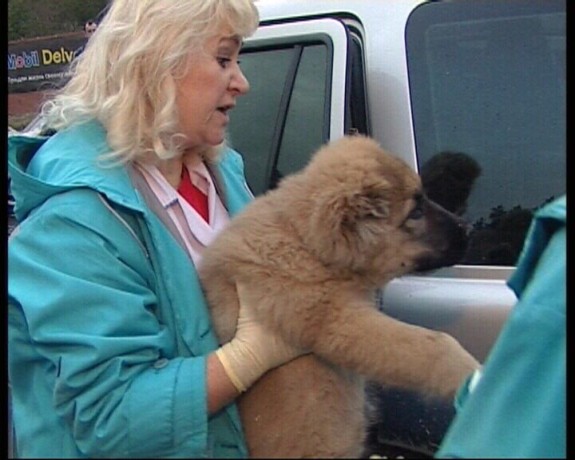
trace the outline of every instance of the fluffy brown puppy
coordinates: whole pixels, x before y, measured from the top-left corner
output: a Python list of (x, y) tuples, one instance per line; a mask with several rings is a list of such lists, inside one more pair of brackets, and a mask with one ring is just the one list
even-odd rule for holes
[(364, 405), (364, 377), (384, 384), (417, 390), (428, 395), (451, 398), (464, 377), (479, 366), (476, 360), (448, 335), (397, 321), (379, 312), (375, 305), (375, 290), (394, 278), (412, 272), (453, 264), (461, 257), (466, 245), (466, 229), (460, 220), (426, 199), (422, 192), (420, 179), (406, 164), (384, 151), (372, 139), (356, 136), (341, 139), (319, 150), (305, 169), (282, 180), (278, 188), (258, 198), (230, 223), (205, 252), (200, 274), (212, 312), (215, 328), (222, 344), (234, 336), (239, 308), (235, 284), (242, 283), (262, 322), (291, 342), (313, 352), (267, 373), (238, 400), (251, 457), (357, 457), (361, 454), (366, 428)]

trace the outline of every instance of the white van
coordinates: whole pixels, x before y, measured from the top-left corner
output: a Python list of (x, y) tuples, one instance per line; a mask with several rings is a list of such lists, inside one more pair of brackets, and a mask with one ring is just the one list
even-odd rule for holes
[[(230, 124), (230, 143), (244, 155), (248, 180), (256, 196), (275, 186), (280, 178), (303, 167), (319, 145), (348, 133), (364, 133), (372, 136), (422, 174), (431, 159), (450, 158), (455, 161), (439, 164), (434, 182), (430, 179), (427, 192), (445, 205), (460, 201), (455, 210), (473, 225), (469, 250), (462, 264), (420, 276), (406, 276), (393, 282), (381, 293), (381, 310), (408, 322), (450, 332), (479, 359), (483, 361), (516, 299), (505, 283), (512, 272), (534, 209), (566, 192), (566, 0), (466, 0), (438, 1), (404, 0), (258, 0), (262, 23), (256, 34), (245, 42), (240, 63), (251, 85), (251, 92), (239, 100)], [(374, 433), (381, 454), (411, 456), (432, 455), (452, 414), (451, 408), (431, 406), (410, 395), (382, 389), (380, 419)], [(475, 165), (478, 176), (467, 171), (461, 159)]]

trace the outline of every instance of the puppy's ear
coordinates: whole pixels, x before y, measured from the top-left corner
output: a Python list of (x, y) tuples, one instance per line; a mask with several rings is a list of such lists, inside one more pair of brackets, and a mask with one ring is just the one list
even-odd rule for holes
[(309, 246), (324, 263), (341, 266), (350, 269), (360, 265), (359, 258), (366, 254), (370, 254), (375, 242), (381, 238), (381, 234), (390, 215), (390, 202), (384, 187), (379, 184), (375, 186), (366, 185), (358, 189), (345, 191), (340, 189), (338, 193), (325, 194), (317, 200), (310, 218), (310, 231), (305, 237)]
[(341, 207), (342, 212), (341, 217), (341, 224), (345, 226), (353, 226), (366, 219), (384, 219), (388, 217), (390, 212), (389, 206), (389, 202), (386, 196), (385, 190), (380, 187), (366, 187), (366, 188), (350, 196), (343, 196), (339, 198), (344, 202)]

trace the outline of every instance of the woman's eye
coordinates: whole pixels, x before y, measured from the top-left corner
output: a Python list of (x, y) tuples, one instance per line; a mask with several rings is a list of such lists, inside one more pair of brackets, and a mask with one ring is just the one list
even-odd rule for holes
[[(233, 62), (231, 58), (222, 57), (218, 57), (216, 58), (218, 62), (218, 63), (222, 69), (227, 69), (229, 66), (231, 62)], [(237, 64), (240, 65), (240, 61), (236, 61)]]
[[(223, 57), (218, 57), (216, 58), (220, 66), (225, 69), (226, 68), (228, 67), (233, 60), (231, 58)], [(238, 60), (235, 61), (238, 66), (240, 65), (240, 61)]]
[(226, 69), (231, 62), (231, 59), (229, 58), (221, 57), (217, 57), (218, 64), (223, 68)]

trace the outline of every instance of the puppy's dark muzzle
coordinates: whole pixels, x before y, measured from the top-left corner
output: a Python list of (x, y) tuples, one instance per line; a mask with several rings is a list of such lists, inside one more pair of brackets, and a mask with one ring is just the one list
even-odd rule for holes
[(416, 271), (426, 271), (456, 264), (461, 261), (466, 251), (470, 233), (472, 229), (471, 225), (461, 218), (450, 212), (431, 200), (425, 198), (424, 207), (424, 212), (427, 223), (427, 232), (424, 238), (426, 244), (429, 248), (429, 253), (418, 260)]

